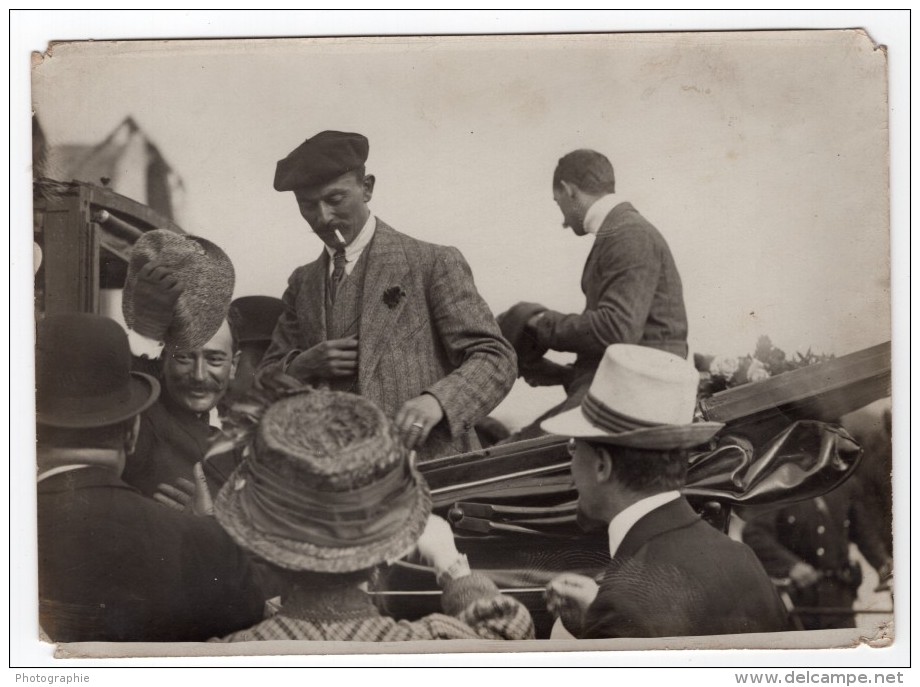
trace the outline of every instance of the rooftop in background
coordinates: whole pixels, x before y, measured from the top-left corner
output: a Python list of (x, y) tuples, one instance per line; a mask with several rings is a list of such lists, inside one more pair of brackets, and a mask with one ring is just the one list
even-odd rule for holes
[(95, 145), (75, 144), (63, 144), (49, 147), (42, 175), (62, 181), (78, 180), (107, 187), (123, 195), (149, 206), (158, 213), (180, 224), (185, 198), (185, 189), (182, 179), (170, 165), (133, 117), (128, 116), (100, 143)]

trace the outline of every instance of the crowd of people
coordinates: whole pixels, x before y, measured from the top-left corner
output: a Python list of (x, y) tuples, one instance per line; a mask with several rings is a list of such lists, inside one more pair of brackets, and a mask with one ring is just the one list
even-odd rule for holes
[[(40, 625), (52, 641), (163, 641), (532, 639), (535, 627), (526, 607), (460, 555), (449, 523), (432, 513), (431, 497), (418, 465), (479, 448), (477, 429), (522, 375), (532, 385), (562, 385), (567, 399), (511, 439), (550, 434), (568, 438), (581, 527), (608, 532), (610, 561), (600, 576), (563, 573), (545, 588), (546, 606), (575, 638), (682, 636), (790, 630), (790, 616), (760, 559), (766, 537), (792, 515), (752, 525), (746, 546), (702, 521), (682, 495), (690, 450), (710, 442), (723, 425), (693, 420), (699, 375), (687, 357), (687, 322), (679, 273), (663, 235), (615, 192), (613, 166), (601, 153), (581, 149), (561, 158), (553, 176), (553, 193), (567, 228), (594, 241), (581, 280), (587, 303), (583, 314), (561, 314), (536, 303), (520, 303), (496, 318), (476, 289), (472, 272), (460, 251), (404, 235), (370, 213), (375, 178), (365, 172), (370, 143), (360, 134), (324, 130), (278, 161), (273, 187), (293, 194), (301, 215), (325, 246), (319, 258), (294, 270), (281, 299), (258, 295), (234, 300), (234, 267), (219, 246), (199, 237), (159, 230), (146, 233), (134, 245), (123, 297), (126, 328), (98, 314), (48, 314), (37, 323), (38, 518)], [(411, 619), (388, 616), (373, 599), (387, 566), (403, 558), (429, 567), (442, 592), (442, 612)], [(550, 349), (578, 354), (572, 366), (558, 365), (544, 356)], [(789, 556), (774, 556), (793, 579), (807, 580)], [(872, 561), (890, 571), (890, 551)]]

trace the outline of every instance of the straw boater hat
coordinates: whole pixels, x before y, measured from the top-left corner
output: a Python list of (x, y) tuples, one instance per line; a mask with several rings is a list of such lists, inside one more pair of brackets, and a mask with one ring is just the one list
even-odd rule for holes
[(38, 322), (36, 340), (36, 389), (37, 423), (48, 426), (66, 428), (88, 428), (112, 425), (137, 415), (155, 402), (161, 390), (158, 381), (149, 375), (130, 371), (131, 356), (126, 333), (114, 320), (98, 315), (83, 313), (63, 313), (49, 316)]
[(135, 304), (135, 291), (139, 270), (151, 260), (166, 267), (181, 281), (182, 289), (175, 306), (173, 320), (166, 334), (165, 343), (176, 348), (186, 350), (199, 348), (208, 342), (217, 332), (227, 315), (233, 292), (235, 277), (233, 265), (227, 255), (219, 246), (201, 237), (179, 234), (165, 230), (155, 230), (146, 233), (135, 242), (131, 253), (123, 296), (122, 308), (126, 323), (133, 330), (143, 333), (143, 304)]
[(683, 358), (660, 350), (635, 345), (615, 344), (607, 348), (582, 405), (546, 420), (540, 426), (548, 433), (631, 447), (664, 450), (690, 448), (709, 441), (724, 425), (716, 422), (693, 422), (700, 375), (693, 365)]
[(374, 403), (350, 393), (308, 389), (274, 402), (261, 417), (249, 455), (220, 491), (214, 505), (217, 521), (239, 545), (269, 562), (287, 570), (327, 573), (353, 572), (401, 558), (411, 550), (424, 530), (432, 506), (427, 485), (410, 461), (408, 453), (391, 422)]

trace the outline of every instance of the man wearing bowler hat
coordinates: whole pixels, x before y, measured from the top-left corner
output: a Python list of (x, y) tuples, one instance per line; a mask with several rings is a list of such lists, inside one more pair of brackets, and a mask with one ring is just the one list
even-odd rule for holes
[(235, 299), (230, 305), (230, 319), (236, 323), (236, 334), (238, 354), (235, 373), (227, 393), (218, 405), (222, 409), (227, 408), (238, 399), (242, 398), (254, 385), (256, 372), (271, 342), (274, 329), (283, 308), (282, 301), (278, 298), (262, 295), (251, 295)]
[(139, 415), (156, 401), (161, 387), (155, 378), (130, 370), (131, 359), (126, 334), (114, 320), (83, 313), (50, 315), (37, 324), (38, 545), (40, 625), (51, 641), (200, 641), (250, 625), (261, 617), (263, 602), (246, 557), (212, 519), (175, 512), (140, 494), (120, 478), (127, 454), (132, 451), (138, 435)]
[(617, 344), (607, 347), (595, 377), (580, 406), (542, 422), (547, 433), (571, 437), (572, 473), (578, 493), (578, 518), (584, 528), (607, 528), (611, 560), (599, 582), (581, 575), (563, 574), (549, 583), (546, 594), (549, 610), (560, 617), (566, 629), (577, 638), (686, 636), (778, 631), (788, 629), (786, 612), (772, 584), (753, 552), (703, 521), (681, 495), (688, 465), (688, 450), (708, 442), (723, 426), (718, 423), (693, 421), (699, 375), (692, 364), (677, 355), (642, 346)]
[(480, 447), (473, 426), (499, 404), (515, 382), (516, 355), (501, 334), (489, 308), (477, 292), (469, 266), (457, 249), (426, 243), (397, 232), (369, 211), (376, 178), (364, 172), (370, 144), (364, 135), (326, 130), (305, 141), (277, 164), (273, 188), (293, 192), (301, 215), (326, 246), (320, 258), (293, 271), (283, 298), (284, 308), (259, 373), (282, 371), (306, 383), (362, 394), (376, 402), (392, 417), (410, 446), (417, 449), (420, 460), (470, 451)]

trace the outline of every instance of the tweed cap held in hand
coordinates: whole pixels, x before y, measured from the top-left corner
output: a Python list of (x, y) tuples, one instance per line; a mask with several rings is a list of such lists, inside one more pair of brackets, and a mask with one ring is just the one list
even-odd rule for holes
[(369, 400), (350, 393), (321, 390), (307, 390), (275, 401), (263, 414), (249, 455), (220, 491), (215, 502), (215, 516), (224, 529), (242, 547), (274, 565), (290, 570), (329, 573), (354, 572), (399, 559), (410, 551), (423, 532), (432, 506), (428, 487), (412, 463), (396, 429), (380, 408)]
[(350, 171), (360, 168), (367, 160), (369, 149), (368, 139), (361, 134), (335, 131), (323, 131), (308, 139), (277, 163), (273, 187), (278, 191), (291, 191), (299, 188), (315, 186), (326, 183)]
[(166, 230), (155, 230), (146, 233), (135, 242), (131, 253), (123, 296), (122, 309), (128, 327), (135, 329), (135, 321), (143, 316), (143, 304), (135, 301), (135, 291), (139, 270), (150, 261), (168, 268), (181, 282), (182, 289), (174, 309), (173, 320), (166, 334), (165, 342), (169, 347), (184, 350), (192, 350), (202, 347), (214, 336), (227, 316), (234, 288), (235, 274), (232, 262), (219, 246), (201, 237), (179, 234)]

